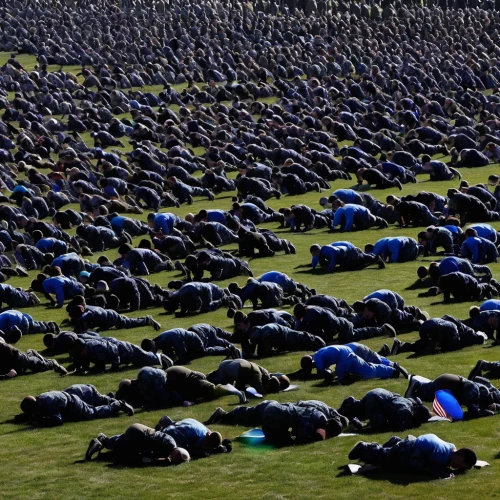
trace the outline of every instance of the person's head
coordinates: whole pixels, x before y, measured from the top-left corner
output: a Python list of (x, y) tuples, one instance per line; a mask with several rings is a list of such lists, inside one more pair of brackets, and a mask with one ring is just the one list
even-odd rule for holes
[(295, 305), (293, 313), (296, 319), (300, 321), (304, 316), (306, 312), (306, 305), (302, 303), (300, 303)]
[(52, 333), (46, 333), (43, 338), (43, 342), (46, 348), (50, 349), (54, 347), (55, 345), (55, 341), (56, 335)]
[[(168, 288), (174, 290), (179, 290), (181, 287), (182, 289), (183, 284), (182, 280), (171, 280), (167, 285)], [(166, 291), (165, 293), (164, 291), (164, 297), (165, 295)]]
[(326, 197), (321, 197), (319, 201), (320, 206), (322, 206), (324, 208), (328, 208), (329, 204), (330, 206), (329, 199)]
[(205, 436), (203, 440), (203, 442), (202, 447), (207, 450), (214, 450), (219, 446), (222, 444), (222, 435), (218, 432), (214, 432), (208, 431)]
[(106, 281), (102, 280), (100, 280), (96, 283), (95, 287), (96, 291), (103, 293), (104, 292), (109, 292), (109, 287)]
[(142, 398), (138, 395), (137, 384), (134, 384), (132, 380), (128, 379), (123, 379), (125, 380), (120, 381), (115, 395), (117, 399), (125, 401), (133, 406), (141, 406), (143, 403)]
[(151, 352), (156, 352), (157, 350), (156, 344), (155, 344), (154, 340), (150, 339), (143, 339), (141, 343), (141, 347), (144, 351)]
[(267, 393), (276, 393), (280, 391), (280, 384), (279, 379), (275, 376), (271, 376), (270, 378), (264, 381), (263, 380), (263, 385)]
[(76, 319), (80, 318), (83, 314), (85, 310), (85, 305), (72, 302), (66, 306), (66, 310), (70, 318), (75, 319)]
[(22, 333), (19, 327), (15, 326), (13, 326), (6, 332), (5, 333), (5, 339), (8, 343), (12, 345), (17, 343), (22, 337)]
[(234, 314), (234, 333), (242, 333), (246, 331), (249, 325), (248, 316), (244, 313), (241, 311), (235, 311)]
[(104, 300), (105, 300), (105, 304), (104, 308), (110, 309), (116, 311), (120, 310), (120, 302), (119, 298), (115, 295), (114, 294), (110, 294), (110, 295), (103, 296)]
[(417, 274), (420, 279), (423, 279), (428, 276), (429, 272), (427, 268), (424, 266), (420, 266), (417, 270)]
[(488, 184), (492, 186), (495, 186), (499, 184), (500, 180), (500, 176), (496, 175), (490, 175), (488, 178)]
[(90, 276), (90, 273), (86, 271), (81, 271), (79, 274), (78, 279), (81, 283), (85, 284), (87, 283)]
[(420, 231), (422, 232), (419, 232), (417, 237), (418, 239), (419, 244), (424, 245), (428, 242), (428, 233), (424, 231)]
[(37, 242), (44, 237), (41, 231), (40, 230), (36, 230), (32, 232), (32, 236), (34, 241)]
[(500, 319), (495, 315), (493, 314), (489, 316), (488, 320), (488, 324), (492, 329), (496, 330), (500, 328)]
[(451, 462), (451, 467), (455, 469), (462, 470), (469, 470), (476, 464), (477, 460), (476, 453), (472, 449), (468, 448), (462, 448), (453, 452), (452, 451)]
[(20, 405), (22, 412), (26, 414), (31, 415), (35, 414), (37, 410), (37, 402), (35, 397), (33, 396), (26, 396), (22, 401)]
[(476, 306), (471, 306), (469, 310), (469, 314), (470, 318), (474, 318), (478, 316), (479, 316), (480, 312), (481, 312), (480, 307)]
[(185, 264), (184, 264), (187, 269), (193, 271), (197, 270), (198, 266), (198, 260), (196, 256), (194, 255), (188, 255), (185, 260)]
[(314, 361), (312, 356), (310, 355), (305, 355), (301, 358), (301, 362), (300, 362), (302, 370), (310, 372), (314, 367)]
[(332, 204), (332, 209), (336, 211), (337, 209), (345, 206), (345, 204), (342, 200), (338, 199), (336, 199)]
[(118, 252), (121, 256), (122, 258), (126, 258), (128, 254), (133, 248), (130, 244), (126, 243), (124, 244), (123, 244), (118, 248)]
[(467, 228), (465, 231), (465, 236), (468, 237), (477, 237), (478, 235), (477, 231), (473, 228)]
[(191, 461), (190, 460), (190, 456), (187, 450), (183, 448), (177, 447), (170, 453), (168, 457), (171, 463), (173, 464), (177, 464), (187, 462)]
[(319, 256), (319, 255), (321, 251), (321, 246), (318, 244), (312, 244), (310, 248), (310, 252), (312, 256)]
[(147, 217), (147, 223), (150, 228), (154, 228), (155, 226), (154, 220), (157, 215), (156, 213), (149, 213)]
[(439, 268), (439, 264), (437, 262), (433, 262), (429, 265), (429, 269), (428, 272), (432, 279), (437, 280), (441, 276), (441, 272)]
[(138, 248), (141, 248), (152, 249), (152, 244), (151, 240), (146, 239), (142, 238), (144, 239), (141, 239), (138, 245)]
[(413, 409), (412, 420), (412, 427), (418, 427), (422, 424), (427, 422), (431, 417), (431, 413), (427, 407), (419, 400), (418, 400)]
[(228, 285), (228, 289), (231, 294), (238, 294), (241, 290), (241, 289), (238, 284), (239, 283), (233, 282)]
[[(35, 292), (42, 293), (44, 292), (43, 286), (43, 282), (45, 279), (45, 277), (44, 277), (40, 279), (37, 276), (37, 279), (33, 280), (32, 281), (30, 285), (31, 290)], [(44, 276), (43, 274), (40, 276)]]
[(364, 252), (370, 254), (368, 253), (373, 253), (374, 247), (374, 245), (372, 244), (366, 244), (365, 247)]
[(421, 159), (422, 164), (426, 164), (430, 162), (431, 161), (431, 157), (428, 155), (423, 155)]
[(289, 377), (283, 374), (281, 374), (277, 376), (280, 385), (279, 390), (280, 391), (282, 391), (286, 389), (290, 386), (290, 381)]
[(70, 350), (70, 354), (73, 356), (77, 356), (84, 355), (86, 351), (86, 344), (84, 340), (82, 339), (78, 339), (71, 345)]
[(327, 423), (325, 431), (326, 431), (326, 438), (329, 438), (337, 436), (342, 432), (342, 425), (339, 421), (338, 419), (332, 418), (327, 420)]

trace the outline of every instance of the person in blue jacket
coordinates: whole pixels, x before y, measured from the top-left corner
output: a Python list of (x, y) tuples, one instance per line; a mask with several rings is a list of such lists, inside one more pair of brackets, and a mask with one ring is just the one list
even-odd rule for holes
[(500, 241), (499, 233), (490, 224), (482, 223), (470, 224), (467, 229), (474, 229), (479, 237), (486, 239), (490, 241), (495, 244)]
[(69, 248), (67, 243), (58, 239), (51, 237), (44, 238), (41, 231), (35, 230), (32, 235), (35, 242), (35, 247), (43, 253), (53, 253), (57, 257), (64, 254), (68, 253)]
[(370, 253), (381, 257), (386, 262), (394, 263), (401, 262), (407, 262), (415, 260), (423, 253), (424, 249), (415, 239), (408, 237), (399, 236), (395, 237), (386, 237), (379, 240), (373, 245), (368, 243), (365, 247), (365, 253)]
[(8, 310), (0, 313), (0, 336), (4, 337), (5, 340), (9, 341), (9, 335), (13, 332), (18, 335), (19, 333), (23, 334), (52, 333), (59, 333), (60, 329), (56, 322), (47, 322), (35, 321), (29, 314), (14, 310)]
[[(432, 262), (428, 268), (421, 266), (417, 269), (417, 274), (420, 279), (425, 281), (427, 285), (436, 283), (440, 276), (456, 272), (460, 272), (471, 276), (481, 281), (488, 281), (492, 278), (492, 273), (488, 266), (473, 264), (467, 259), (449, 256), (438, 262)], [(483, 274), (483, 277), (478, 276)]]
[(335, 200), (332, 207), (335, 211), (334, 219), (331, 228), (333, 230), (340, 226), (339, 230), (349, 232), (355, 229), (360, 230), (368, 229), (375, 226), (379, 227), (381, 229), (387, 228), (389, 224), (385, 220), (372, 214), (366, 207), (354, 204), (346, 204), (339, 200)]
[(168, 235), (172, 233), (175, 228), (182, 220), (176, 215), (171, 213), (150, 213), (147, 217), (148, 225), (151, 229), (157, 232), (161, 231), (164, 235)]
[(121, 236), (124, 231), (133, 237), (144, 235), (148, 233), (149, 229), (148, 225), (143, 222), (136, 219), (129, 218), (115, 213), (111, 213), (108, 217), (112, 228), (115, 233), (120, 236)]
[[(403, 376), (408, 373), (396, 363), (391, 366), (384, 364), (378, 364), (368, 363), (354, 353), (350, 347), (346, 346), (328, 346), (319, 350), (312, 355), (305, 355), (301, 360), (301, 368), (306, 372), (310, 372), (315, 368), (320, 376), (332, 381), (335, 376), (340, 384), (347, 381), (348, 377), (354, 375), (362, 379), (381, 378), (398, 378), (402, 372)], [(330, 369), (331, 365), (335, 365), (335, 370), (333, 373)]]
[(486, 264), (492, 262), (497, 262), (498, 252), (496, 245), (489, 240), (479, 236), (475, 229), (469, 227), (465, 232), (465, 239), (462, 244), (461, 251), (462, 256), (471, 260), (472, 264)]
[[(55, 305), (59, 308), (63, 307), (65, 300), (71, 299), (80, 295), (84, 295), (85, 290), (85, 286), (74, 279), (62, 275), (58, 276), (50, 277), (42, 273), (38, 274), (36, 279), (31, 282), (31, 289), (36, 292), (43, 293), (46, 299), (50, 301), (53, 306)], [(51, 296), (55, 296), (55, 300), (51, 297)]]
[(285, 294), (298, 296), (301, 300), (305, 300), (309, 297), (316, 294), (314, 289), (309, 289), (306, 285), (297, 282), (284, 273), (276, 271), (269, 271), (255, 278), (258, 282), (269, 282), (274, 283), (280, 286)]
[(404, 439), (394, 436), (387, 442), (382, 445), (376, 443), (360, 442), (356, 444), (349, 454), (349, 460), (359, 460), (364, 463), (396, 471), (413, 472), (427, 472), (436, 477), (450, 477), (450, 468), (461, 471), (470, 470), (477, 462), (476, 452), (468, 448), (462, 448), (457, 450), (454, 444), (444, 441), (434, 434), (425, 434), (417, 438), (410, 436)]

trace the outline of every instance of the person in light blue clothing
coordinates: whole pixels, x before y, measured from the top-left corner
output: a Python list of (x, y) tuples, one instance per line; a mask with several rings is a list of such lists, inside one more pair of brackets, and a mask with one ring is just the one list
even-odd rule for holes
[(495, 228), (494, 228), (489, 224), (483, 223), (471, 224), (467, 229), (474, 229), (479, 237), (486, 239), (496, 244), (500, 240), (499, 235)]
[[(440, 276), (443, 276), (451, 273), (458, 272), (470, 275), (481, 281), (489, 281), (492, 276), (492, 273), (488, 266), (473, 264), (467, 259), (449, 256), (438, 262), (432, 262), (428, 268), (421, 266), (417, 269), (417, 275), (422, 280), (426, 279), (426, 285), (430, 286), (436, 283)], [(482, 278), (477, 275), (483, 275)]]
[[(335, 375), (340, 385), (347, 379), (350, 374), (364, 379), (379, 378), (385, 379), (388, 378), (398, 378), (401, 373), (406, 373), (406, 371), (394, 362), (391, 366), (382, 363), (380, 364), (368, 363), (354, 353), (350, 347), (345, 346), (327, 346), (315, 352), (312, 356), (306, 354), (301, 360), (301, 367), (304, 371), (309, 372), (315, 367), (319, 375), (331, 380)], [(333, 373), (330, 369), (331, 365), (335, 365), (335, 370)]]
[[(49, 277), (44, 274), (39, 274), (36, 280), (33, 280), (30, 288), (36, 292), (43, 293), (45, 297), (50, 301), (52, 305), (56, 305), (60, 309), (64, 304), (65, 300), (74, 298), (76, 296), (81, 295), (83, 296), (85, 292), (85, 286), (74, 279), (64, 276), (59, 276)], [(55, 295), (55, 300), (50, 296)]]
[(161, 231), (164, 235), (168, 235), (172, 233), (174, 229), (182, 220), (176, 215), (171, 213), (150, 213), (147, 218), (148, 224), (150, 228), (156, 231)]
[(297, 282), (284, 273), (276, 271), (269, 271), (254, 279), (260, 282), (271, 282), (280, 286), (285, 294), (298, 296), (300, 299), (305, 300), (311, 296), (316, 294), (314, 289), (310, 289), (305, 285)]
[(496, 299), (489, 299), (491, 300), (487, 300), (481, 304), (480, 309), (480, 311), (488, 311), (492, 310), (496, 311), (500, 311), (500, 300)]
[(485, 264), (491, 262), (497, 262), (498, 254), (498, 250), (494, 243), (487, 239), (480, 237), (474, 228), (468, 228), (465, 232), (465, 239), (462, 244), (461, 251), (462, 256), (471, 260), (472, 264)]
[(462, 448), (457, 450), (454, 444), (444, 441), (434, 434), (425, 434), (417, 438), (410, 436), (404, 439), (394, 436), (386, 443), (382, 445), (376, 443), (358, 442), (348, 455), (350, 460), (359, 460), (365, 463), (393, 470), (409, 472), (419, 472), (426, 471), (437, 477), (450, 477), (449, 468), (463, 471), (471, 469), (476, 463), (477, 457), (474, 451), (468, 448)]
[(368, 243), (365, 247), (365, 252), (380, 256), (385, 262), (396, 263), (407, 262), (415, 260), (423, 253), (424, 249), (415, 239), (408, 237), (399, 236), (395, 237), (387, 237), (379, 240), (373, 245)]
[(387, 221), (379, 217), (373, 215), (366, 207), (355, 204), (346, 204), (339, 200), (335, 200), (332, 207), (335, 211), (334, 219), (331, 228), (333, 231), (339, 226), (339, 230), (348, 232), (355, 229), (360, 230), (368, 229), (372, 227), (376, 226), (382, 229), (388, 227)]

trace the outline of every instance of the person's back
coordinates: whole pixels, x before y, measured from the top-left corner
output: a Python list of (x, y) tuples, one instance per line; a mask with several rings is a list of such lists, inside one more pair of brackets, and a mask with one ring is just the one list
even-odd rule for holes
[(490, 311), (494, 310), (496, 311), (500, 311), (500, 300), (496, 299), (491, 299), (482, 303), (480, 307), (480, 311)]
[(176, 442), (178, 446), (188, 449), (201, 449), (206, 436), (210, 432), (208, 428), (198, 421), (192, 418), (188, 418), (177, 422), (162, 430), (163, 432), (171, 436)]
[(337, 364), (339, 360), (342, 356), (347, 356), (354, 353), (349, 347), (345, 346), (327, 346), (317, 351), (313, 356), (313, 360), (315, 365), (318, 372), (322, 372), (326, 370), (331, 366)]
[(418, 452), (420, 460), (430, 467), (436, 466), (441, 467), (446, 467), (450, 465), (452, 453), (456, 449), (454, 445), (443, 440), (434, 434), (425, 434), (416, 438), (414, 445)]

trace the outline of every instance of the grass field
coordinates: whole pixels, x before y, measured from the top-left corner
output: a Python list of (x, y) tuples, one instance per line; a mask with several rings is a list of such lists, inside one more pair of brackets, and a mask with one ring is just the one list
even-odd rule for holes
[[(134, 377), (137, 369), (126, 370), (89, 377), (59, 377), (53, 373), (24, 376), (1, 383), (0, 430), (0, 482), (6, 498), (56, 499), (137, 497), (146, 499), (163, 498), (325, 498), (422, 498), (445, 499), (496, 498), (499, 474), (495, 456), (499, 450), (498, 417), (453, 424), (445, 423), (427, 424), (411, 432), (416, 435), (432, 432), (457, 445), (474, 447), (480, 459), (490, 462), (492, 467), (472, 472), (449, 481), (429, 482), (424, 479), (404, 476), (338, 477), (339, 467), (347, 463), (347, 454), (360, 437), (344, 437), (305, 446), (284, 449), (254, 448), (235, 443), (232, 454), (215, 456), (173, 468), (130, 468), (114, 467), (98, 461), (88, 463), (82, 462), (89, 440), (100, 432), (110, 435), (122, 432), (130, 423), (139, 422), (153, 426), (166, 411), (137, 412), (135, 416), (91, 422), (70, 423), (56, 429), (36, 429), (11, 423), (23, 396), (53, 389), (62, 389), (74, 383), (92, 383), (103, 393), (114, 390), (121, 379)], [(313, 273), (300, 267), (310, 261), (309, 246), (313, 243), (325, 244), (339, 239), (349, 239), (359, 247), (385, 236), (404, 235), (415, 237), (419, 229), (376, 229), (350, 234), (328, 234), (325, 230), (293, 235), (271, 223), (269, 227), (292, 241), (297, 248), (297, 255), (251, 260), (250, 265), (256, 277), (269, 270), (280, 270), (316, 289), (352, 302), (378, 289), (389, 288), (402, 294), (407, 303), (423, 307), (433, 318), (447, 313), (462, 318), (467, 317), (470, 303), (444, 305), (431, 298), (417, 298), (418, 289), (408, 289), (416, 280), (416, 269), (420, 263), (392, 264), (384, 270), (370, 269), (362, 271), (329, 274)], [(396, 359), (411, 372), (431, 378), (447, 372), (467, 375), (477, 359), (500, 360), (499, 349), (480, 346), (453, 353), (412, 359), (405, 353)], [(347, 395), (361, 396), (370, 389), (381, 386), (403, 394), (407, 385), (405, 380), (355, 382), (352, 386), (319, 386), (318, 382), (301, 382), (299, 390), (291, 394), (279, 394), (275, 398), (281, 402), (301, 399), (319, 399), (337, 408)], [(230, 329), (231, 323), (224, 310), (183, 319), (165, 315), (159, 309), (151, 311), (164, 329), (204, 322)], [(186, 408), (175, 408), (166, 412), (174, 419), (189, 417), (205, 420), (218, 405), (228, 409), (237, 402), (230, 398)], [(259, 360), (269, 370), (288, 372), (297, 370), (302, 352)], [(426, 176), (420, 176), (418, 184), (404, 185), (403, 194), (427, 190), (445, 194), (448, 188), (457, 186), (457, 181), (429, 183)], [(181, 215), (204, 208), (230, 208), (232, 195), (222, 193), (214, 202), (196, 201), (192, 207), (183, 206), (173, 211)], [(319, 193), (311, 193), (300, 197), (286, 197), (268, 202), (274, 209), (300, 202), (318, 208)], [(28, 311), (36, 320), (55, 320), (61, 323), (66, 317), (64, 310), (50, 309), (43, 305)], [(470, 183), (485, 182), (490, 174), (499, 172), (498, 165), (461, 172)], [(113, 336), (139, 344), (144, 337), (154, 335), (150, 328), (108, 333)], [(34, 348), (43, 352), (42, 335), (26, 335), (17, 346), (23, 350)], [(191, 368), (207, 373), (220, 363), (220, 358), (204, 358), (191, 363)], [(246, 429), (220, 426), (212, 426), (226, 437), (234, 438)], [(177, 273), (164, 272), (150, 277), (151, 282), (166, 285)], [(35, 273), (28, 278), (11, 280), (10, 284), (27, 288)], [(363, 439), (384, 442), (391, 434), (375, 434)], [(377, 351), (386, 339), (377, 338), (366, 343)], [(331, 188), (352, 187), (353, 181), (336, 181)], [(396, 191), (370, 191), (380, 199)], [(401, 336), (404, 341), (417, 338), (417, 332)], [(500, 269), (499, 264), (492, 264), (493, 274), (498, 278)], [(22, 63), (33, 68), (33, 60), (25, 58)], [(116, 251), (108, 251), (109, 258), (117, 257)], [(66, 366), (69, 360), (63, 356), (58, 358)]]

